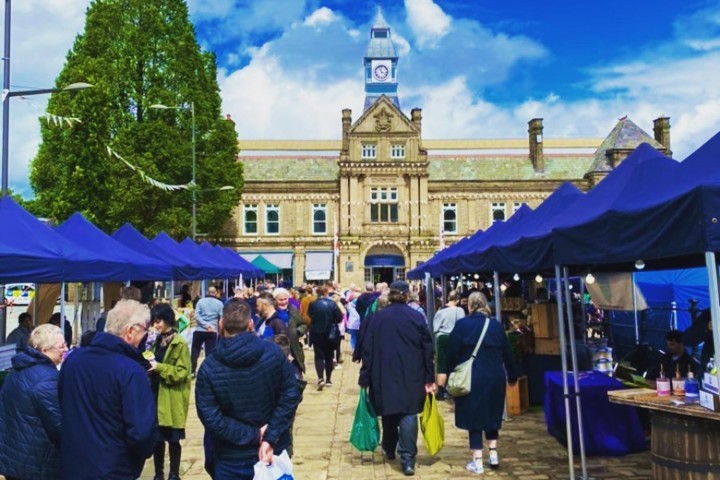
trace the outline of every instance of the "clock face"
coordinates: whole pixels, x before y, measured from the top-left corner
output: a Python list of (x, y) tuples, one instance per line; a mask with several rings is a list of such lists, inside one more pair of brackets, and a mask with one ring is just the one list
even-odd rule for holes
[(384, 65), (379, 65), (375, 67), (374, 72), (374, 78), (380, 81), (383, 81), (387, 79), (389, 74), (389, 69)]

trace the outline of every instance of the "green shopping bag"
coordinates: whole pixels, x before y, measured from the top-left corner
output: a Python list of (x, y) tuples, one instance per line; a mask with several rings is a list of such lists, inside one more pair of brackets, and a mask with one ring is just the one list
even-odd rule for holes
[(350, 437), (350, 442), (359, 452), (371, 452), (375, 450), (379, 443), (379, 423), (372, 406), (367, 397), (367, 389), (363, 388), (360, 391), (359, 401), (356, 410)]
[(421, 430), (423, 434), (424, 444), (428, 453), (432, 456), (436, 455), (442, 448), (444, 444), (444, 421), (439, 412), (437, 402), (432, 394), (427, 394), (421, 418)]

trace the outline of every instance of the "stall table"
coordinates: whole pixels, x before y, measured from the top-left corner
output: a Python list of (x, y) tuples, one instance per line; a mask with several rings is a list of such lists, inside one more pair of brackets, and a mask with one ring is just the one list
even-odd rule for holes
[[(621, 382), (598, 372), (580, 372), (578, 376), (582, 411), (583, 434), (586, 456), (619, 456), (644, 451), (648, 446), (637, 410), (629, 406), (613, 404), (608, 399), (608, 391), (626, 388)], [(545, 416), (548, 432), (562, 444), (567, 446), (566, 418), (563, 391), (562, 372), (547, 372), (545, 378)], [(568, 379), (572, 424), (572, 439), (574, 452), (579, 452), (579, 435), (578, 435), (575, 393), (573, 375), (569, 372)]]
[(671, 402), (677, 397), (658, 397), (654, 390), (646, 389), (608, 391), (609, 400), (615, 404), (645, 408), (652, 411), (651, 459), (654, 478), (658, 480), (720, 480), (720, 413), (713, 412), (698, 405), (675, 405)]

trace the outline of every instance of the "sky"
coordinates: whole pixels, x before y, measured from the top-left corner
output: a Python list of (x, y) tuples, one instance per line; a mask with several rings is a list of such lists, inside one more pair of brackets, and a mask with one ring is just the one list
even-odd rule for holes
[[(406, 115), (414, 107), (422, 107), (424, 139), (525, 138), (530, 118), (544, 117), (545, 138), (605, 137), (620, 117), (627, 116), (651, 135), (653, 118), (670, 116), (673, 157), (683, 159), (720, 129), (720, 0), (607, 0), (600, 2), (561, 0), (530, 2), (517, 0), (188, 0), (191, 21), (195, 24), (199, 45), (217, 54), (223, 111), (235, 120), (239, 139), (340, 139), (342, 108), (352, 108), (354, 121), (361, 115), (364, 99), (362, 59), (369, 40), (369, 31), (380, 3), (399, 53), (399, 98)], [(13, 2), (12, 23), (11, 90), (52, 87), (76, 35), (83, 32), (86, 9), (92, 0), (24, 0)], [(39, 96), (10, 100), (10, 188), (30, 198), (28, 168), (39, 144), (39, 116), (45, 112), (46, 98)]]

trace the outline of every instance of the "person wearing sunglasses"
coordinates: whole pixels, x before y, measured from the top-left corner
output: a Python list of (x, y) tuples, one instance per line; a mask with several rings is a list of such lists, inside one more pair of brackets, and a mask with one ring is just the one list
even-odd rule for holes
[(157, 410), (148, 378), (138, 347), (147, 332), (150, 313), (148, 307), (134, 300), (121, 299), (108, 313), (105, 331), (96, 334), (89, 346), (79, 349), (67, 358), (60, 373), (59, 384), (59, 398), (64, 426), (61, 441), (61, 479), (94, 480), (102, 478), (133, 479), (140, 477), (146, 459), (152, 455), (157, 435)]

